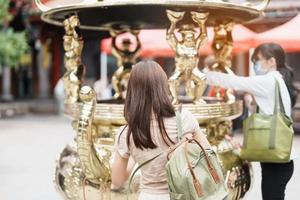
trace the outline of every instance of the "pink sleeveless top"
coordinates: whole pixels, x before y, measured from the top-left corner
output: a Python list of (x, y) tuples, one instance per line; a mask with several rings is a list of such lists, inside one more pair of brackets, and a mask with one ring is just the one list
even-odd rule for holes
[[(122, 134), (121, 133), (124, 127), (125, 126), (120, 127), (119, 131), (116, 137), (115, 147), (119, 154), (124, 158), (128, 158), (132, 156), (136, 163), (140, 164), (156, 155), (160, 152), (167, 149), (168, 147), (164, 142), (162, 138), (160, 133), (158, 124), (156, 120), (151, 120), (151, 133), (152, 139), (159, 148), (153, 149), (146, 149), (142, 150), (135, 147), (132, 137), (131, 137), (130, 141), (130, 145), (128, 148), (126, 141), (127, 133), (127, 129), (126, 127)], [(141, 183), (140, 187), (142, 192), (156, 194), (161, 194), (168, 193), (167, 179), (166, 178), (165, 167), (167, 160), (166, 155), (162, 155), (154, 160), (152, 162), (141, 168)], [(186, 110), (183, 110), (181, 114), (182, 120), (183, 134), (188, 134), (195, 133), (197, 129), (200, 129), (199, 125), (193, 114)], [(177, 142), (177, 131), (176, 116), (164, 119), (164, 124), (169, 137), (172, 141)]]

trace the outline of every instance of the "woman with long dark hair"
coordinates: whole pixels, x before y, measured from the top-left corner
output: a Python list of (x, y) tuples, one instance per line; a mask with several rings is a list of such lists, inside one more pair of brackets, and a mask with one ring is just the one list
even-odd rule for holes
[[(275, 88), (276, 80), (279, 84), (279, 88), (286, 116), (291, 116), (291, 108), (295, 101), (296, 95), (296, 89), (293, 87), (292, 80), (293, 73), (290, 68), (286, 66), (285, 59), (285, 53), (281, 46), (274, 43), (267, 43), (259, 46), (255, 49), (252, 59), (256, 76), (247, 77), (243, 77), (215, 72), (209, 72), (206, 74), (208, 84), (221, 86), (225, 88), (232, 88), (239, 91), (244, 91), (251, 94), (256, 103), (259, 108), (259, 112), (269, 115), (273, 114), (275, 101)], [(292, 176), (294, 168), (293, 165), (293, 161), (297, 156), (292, 146), (292, 151), (290, 157), (290, 162), (286, 163), (261, 163), (262, 175), (262, 194), (263, 200), (284, 200), (286, 186)]]
[[(114, 186), (119, 187), (127, 180), (135, 163), (140, 164), (156, 155), (159, 152), (167, 150), (170, 146), (178, 142), (177, 137), (177, 128), (174, 108), (171, 103), (170, 93), (168, 83), (168, 79), (165, 73), (159, 64), (153, 61), (141, 61), (134, 66), (131, 72), (128, 85), (125, 103), (124, 114), (127, 124), (126, 126), (121, 127), (117, 135), (115, 145), (116, 149), (115, 156), (112, 166), (112, 182)], [(159, 157), (141, 169), (141, 177), (140, 184), (141, 192), (139, 198), (141, 200), (170, 200), (165, 170), (165, 165), (167, 161), (166, 155)], [(210, 147), (205, 135), (201, 132), (198, 122), (189, 111), (183, 110), (181, 113), (183, 134), (188, 134), (192, 135), (206, 147)]]

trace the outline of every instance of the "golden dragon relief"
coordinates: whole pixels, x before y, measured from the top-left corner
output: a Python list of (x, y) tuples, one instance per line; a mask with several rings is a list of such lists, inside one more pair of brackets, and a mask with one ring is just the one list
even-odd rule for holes
[(76, 139), (77, 143), (77, 150), (85, 176), (86, 176), (87, 180), (95, 184), (99, 185), (102, 194), (110, 190), (111, 180), (111, 171), (110, 167), (109, 162), (111, 156), (111, 152), (104, 147), (103, 147), (97, 152), (92, 140), (92, 121), (94, 113), (96, 101), (96, 96), (94, 91), (88, 86), (83, 86), (80, 91), (80, 99), (82, 102), (82, 107), (77, 126), (77, 135)]

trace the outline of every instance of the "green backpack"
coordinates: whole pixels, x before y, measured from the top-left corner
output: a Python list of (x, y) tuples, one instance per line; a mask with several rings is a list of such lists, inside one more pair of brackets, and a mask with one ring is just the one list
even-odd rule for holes
[[(176, 112), (176, 116), (178, 132), (178, 138), (180, 142), (175, 145), (167, 152), (170, 157), (166, 165), (166, 172), (170, 197), (171, 200), (221, 200), (226, 199), (228, 193), (221, 168), (216, 155), (213, 150), (204, 149), (198, 141), (194, 139), (182, 138), (182, 129), (181, 116), (179, 112)], [(143, 163), (135, 170), (130, 179), (129, 186), (135, 173), (142, 167), (166, 152), (162, 152)]]

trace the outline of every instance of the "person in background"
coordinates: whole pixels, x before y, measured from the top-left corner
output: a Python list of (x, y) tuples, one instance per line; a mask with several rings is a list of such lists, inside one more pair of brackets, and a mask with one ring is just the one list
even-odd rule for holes
[(54, 88), (54, 95), (56, 102), (58, 113), (60, 115), (62, 115), (64, 112), (64, 104), (65, 98), (64, 83), (63, 78), (60, 78), (57, 82)]
[[(114, 187), (121, 187), (130, 175), (135, 164), (136, 163), (140, 164), (156, 155), (158, 152), (165, 151), (172, 145), (177, 143), (177, 127), (174, 107), (171, 102), (167, 76), (159, 64), (153, 61), (142, 61), (134, 65), (130, 75), (125, 102), (124, 114), (127, 125), (120, 128), (116, 137), (115, 148), (116, 148), (114, 160), (112, 166), (112, 183)], [(167, 161), (167, 156), (165, 154), (157, 158), (147, 165), (141, 168), (140, 192), (139, 200), (170, 200), (166, 175), (165, 168)], [(183, 134), (192, 136), (196, 139), (206, 148), (211, 148), (205, 136), (202, 132), (196, 119), (189, 111), (183, 109), (181, 113)]]
[(97, 100), (104, 100), (111, 99), (112, 97), (112, 88), (111, 84), (108, 84), (107, 81), (106, 81), (99, 79), (94, 83), (93, 88), (95, 91)]
[[(273, 43), (265, 43), (256, 48), (252, 57), (252, 61), (254, 64), (254, 70), (257, 76), (248, 77), (244, 77), (216, 72), (206, 72), (207, 79), (207, 83), (211, 85), (215, 85), (227, 88), (231, 88), (237, 91), (243, 91), (249, 93), (254, 98), (246, 101), (249, 103), (253, 100), (259, 108), (259, 112), (269, 115), (273, 114), (273, 112), (275, 101), (275, 85), (277, 80), (278, 82), (284, 109), (287, 116), (291, 116), (291, 109), (292, 105), (291, 102), (294, 102), (294, 95), (292, 95), (293, 88), (288, 88), (291, 84), (292, 79), (287, 77), (292, 77), (293, 72), (285, 65), (285, 53), (280, 45)], [(263, 200), (284, 200), (286, 186), (292, 176), (294, 169), (293, 161), (297, 156), (293, 146), (290, 158), (290, 162), (286, 163), (261, 163), (262, 175), (262, 180), (261, 187)]]

